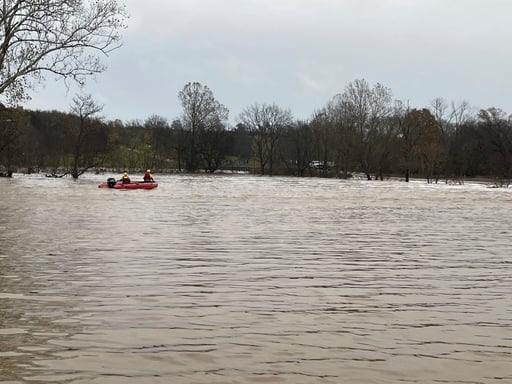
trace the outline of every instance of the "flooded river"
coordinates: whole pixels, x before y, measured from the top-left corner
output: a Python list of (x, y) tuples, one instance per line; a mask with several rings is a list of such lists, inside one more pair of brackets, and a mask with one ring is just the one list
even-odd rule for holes
[(413, 183), (234, 176), (161, 176), (159, 188), (149, 191), (122, 191), (96, 188), (107, 176), (86, 175), (78, 181), (18, 175), (12, 179), (0, 179), (0, 382), (11, 384), (27, 383), (122, 384), (349, 383), (512, 383), (512, 191), (471, 184), (454, 186)]

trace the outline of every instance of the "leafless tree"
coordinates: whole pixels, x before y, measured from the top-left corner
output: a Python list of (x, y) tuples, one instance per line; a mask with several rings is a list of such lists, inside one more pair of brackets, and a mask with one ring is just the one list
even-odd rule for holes
[(124, 21), (127, 16), (124, 6), (113, 0), (1, 0), (0, 5), (0, 95), (9, 103), (14, 104), (29, 98), (28, 91), (43, 80), (45, 74), (52, 74), (59, 78), (71, 79), (83, 84), (88, 76), (102, 72), (106, 68), (100, 59), (121, 45), (120, 31), (124, 26)]
[(496, 185), (501, 187), (510, 185), (512, 178), (512, 126), (504, 111), (499, 108), (493, 107), (481, 110), (478, 116), (487, 140), (491, 147), (490, 155), (488, 160), (491, 172), (494, 176)]
[(382, 134), (383, 124), (387, 118), (391, 115), (392, 109), (392, 95), (391, 90), (383, 85), (378, 83), (371, 87), (366, 80), (362, 79), (349, 83), (344, 92), (339, 99), (350, 116), (350, 120), (353, 122), (357, 137), (355, 148), (358, 161), (362, 171), (366, 174), (367, 178), (371, 180), (371, 173), (378, 168), (376, 156), (376, 148), (379, 143), (379, 139)]
[(463, 154), (465, 150), (463, 146), (463, 141), (461, 137), (461, 130), (464, 125), (469, 123), (473, 118), (471, 108), (467, 101), (463, 101), (458, 103), (452, 102), (449, 104), (443, 99), (439, 97), (432, 100), (430, 110), (441, 130), (442, 143), (444, 147), (444, 152), (446, 156), (444, 169), (445, 173), (446, 183), (451, 178), (462, 184), (465, 165), (462, 162)]
[(452, 101), (449, 105), (442, 97), (438, 97), (431, 101), (430, 111), (435, 118), (441, 129), (443, 136), (447, 136), (453, 131), (457, 131), (461, 126), (472, 118), (472, 113), (470, 105), (468, 101), (462, 101), (458, 103)]
[(267, 169), (270, 176), (273, 174), (273, 168), (276, 155), (277, 145), (285, 127), (291, 125), (293, 121), (292, 115), (289, 110), (283, 110), (275, 104), (260, 104), (256, 103), (242, 111), (239, 117), (240, 122), (252, 132), (254, 136), (253, 147), (259, 162), (261, 175), (265, 174)]
[[(96, 103), (91, 95), (84, 95), (80, 94), (73, 98), (71, 109), (71, 113), (78, 118), (78, 123), (71, 135), (73, 160), (71, 171), (72, 178), (76, 179), (88, 169), (97, 165), (97, 154), (106, 149), (106, 134), (101, 136), (102, 127), (98, 124), (100, 117), (96, 115), (103, 110), (103, 106)], [(105, 141), (101, 141), (102, 137)]]
[(337, 164), (339, 175), (344, 178), (349, 178), (349, 172), (356, 170), (353, 165), (355, 161), (354, 156), (356, 141), (356, 126), (355, 117), (352, 112), (351, 104), (343, 99), (342, 95), (338, 94), (328, 103), (324, 110), (326, 118), (330, 121), (332, 127), (331, 132), (327, 138), (327, 143), (331, 143), (334, 149), (335, 157), (335, 163)]
[(148, 130), (151, 142), (149, 146), (149, 155), (146, 164), (146, 168), (150, 168), (161, 167), (165, 162), (165, 160), (169, 155), (172, 150), (172, 137), (170, 128), (167, 118), (153, 114), (146, 119), (144, 123), (144, 128)]
[(339, 164), (341, 159), (337, 158), (339, 154), (339, 143), (340, 125), (335, 112), (330, 108), (331, 104), (330, 104), (325, 108), (314, 112), (311, 122), (311, 126), (313, 131), (313, 142), (314, 146), (313, 150), (314, 158), (310, 159), (312, 160), (321, 162), (317, 168), (315, 165), (315, 172), (325, 176), (328, 174), (328, 170), (332, 171), (328, 165), (334, 162), (334, 163)]
[[(11, 177), (13, 172), (12, 165), (15, 155), (18, 151), (19, 147), (20, 127), (23, 113), (20, 109), (4, 108), (6, 107), (0, 104), (0, 176), (7, 176)], [(5, 173), (1, 170), (5, 168)]]
[(184, 128), (190, 132), (190, 139), (187, 163), (187, 168), (192, 171), (197, 169), (198, 165), (201, 136), (209, 130), (215, 130), (227, 120), (229, 112), (227, 108), (216, 100), (212, 92), (208, 87), (197, 82), (186, 84), (182, 91), (178, 95), (183, 107), (183, 113), (182, 124)]
[(399, 161), (399, 165), (403, 170), (406, 182), (409, 182), (410, 178), (411, 168), (413, 168), (414, 156), (415, 148), (419, 139), (419, 133), (412, 121), (411, 117), (411, 111), (408, 105), (401, 101), (395, 102), (393, 116), (394, 124), (397, 126), (400, 152)]
[(428, 109), (413, 109), (411, 110), (404, 108), (403, 104), (397, 104), (395, 111), (395, 117), (399, 132), (399, 139), (401, 151), (401, 165), (405, 174), (405, 181), (408, 182), (410, 177), (411, 172), (417, 173), (422, 171), (428, 182), (437, 182), (442, 164), (444, 160), (444, 148), (442, 144), (441, 129), (434, 116)]

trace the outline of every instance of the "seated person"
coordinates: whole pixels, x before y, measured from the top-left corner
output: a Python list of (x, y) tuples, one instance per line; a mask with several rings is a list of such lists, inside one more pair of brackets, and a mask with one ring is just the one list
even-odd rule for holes
[(143, 178), (144, 180), (144, 182), (152, 182), (154, 181), (153, 176), (151, 173), (150, 169), (147, 169), (146, 173), (145, 173)]
[(121, 180), (122, 182), (122, 184), (126, 184), (131, 182), (131, 181), (127, 173), (128, 172), (124, 172), (124, 173)]

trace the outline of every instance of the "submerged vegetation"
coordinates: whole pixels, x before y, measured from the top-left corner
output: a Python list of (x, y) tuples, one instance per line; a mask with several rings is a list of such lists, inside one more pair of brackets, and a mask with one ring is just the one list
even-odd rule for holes
[(242, 171), (271, 175), (338, 177), (348, 178), (356, 174), (372, 180), (396, 175), (408, 181), (410, 177), (424, 177), (428, 182), (447, 181), (461, 182), (466, 178), (482, 177), (493, 180), (500, 186), (508, 185), (512, 177), (512, 120), (502, 111), (493, 107), (473, 113), (467, 103), (449, 104), (441, 99), (434, 100), (429, 108), (412, 108), (399, 101), (393, 100), (389, 89), (379, 84), (371, 86), (364, 80), (356, 80), (348, 85), (342, 93), (333, 97), (325, 107), (313, 113), (309, 121), (295, 121), (290, 112), (274, 104), (255, 104), (248, 107), (238, 116), (236, 127), (227, 126), (228, 109), (216, 100), (208, 87), (198, 83), (188, 83), (179, 94), (184, 114), (170, 123), (164, 117), (153, 115), (142, 121), (107, 121), (98, 115), (102, 109), (88, 94), (74, 97), (70, 112), (28, 110), (3, 108), (0, 112), (0, 165), (3, 176), (11, 175), (13, 171), (24, 172), (42, 171), (55, 175), (69, 174), (76, 178), (87, 170), (112, 169), (142, 170), (149, 167), (160, 172), (215, 172), (221, 170)]
[(265, 175), (287, 175), (349, 178), (355, 174), (368, 179), (382, 179), (392, 176), (400, 177), (406, 181), (411, 177), (423, 177), (429, 182), (462, 182), (467, 178), (485, 178), (500, 186), (508, 186), (512, 177), (512, 119), (497, 107), (472, 111), (467, 102), (449, 103), (438, 97), (428, 108), (412, 108), (392, 98), (391, 91), (380, 84), (371, 86), (363, 79), (348, 84), (343, 93), (332, 98), (324, 108), (314, 112), (308, 121), (295, 121), (290, 112), (274, 104), (255, 104), (248, 107), (239, 115), (235, 126), (227, 126), (228, 109), (216, 100), (208, 87), (198, 83), (188, 83), (178, 95), (182, 103), (183, 115), (169, 123), (164, 117), (153, 115), (142, 121), (107, 121), (98, 115), (101, 109), (90, 96), (80, 95), (74, 98), (70, 112), (28, 110), (3, 108), (0, 112), (0, 170), (5, 177), (13, 173), (43, 171), (58, 176), (69, 174), (76, 178), (86, 170), (142, 170), (148, 167), (159, 172), (194, 172), (243, 171)]

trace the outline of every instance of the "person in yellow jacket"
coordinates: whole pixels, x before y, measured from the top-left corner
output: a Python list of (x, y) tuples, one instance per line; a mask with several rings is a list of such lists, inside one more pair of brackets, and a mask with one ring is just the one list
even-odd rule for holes
[(122, 184), (126, 184), (131, 182), (131, 181), (127, 173), (128, 172), (124, 172), (122, 177), (121, 180)]

